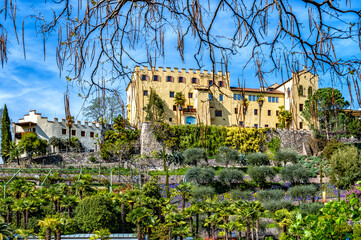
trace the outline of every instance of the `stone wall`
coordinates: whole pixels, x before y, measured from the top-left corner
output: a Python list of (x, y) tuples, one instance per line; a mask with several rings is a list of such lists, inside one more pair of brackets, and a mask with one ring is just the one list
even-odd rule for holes
[(152, 131), (151, 128), (152, 123), (146, 122), (142, 124), (140, 139), (140, 152), (141, 154), (150, 155), (152, 154), (154, 150), (158, 152), (162, 150), (162, 145), (156, 140)]
[(281, 142), (281, 148), (282, 150), (291, 149), (295, 151), (299, 154), (308, 155), (310, 155), (311, 151), (310, 152), (309, 140), (313, 135), (312, 131), (304, 130), (293, 130), (281, 129), (278, 129), (274, 130), (270, 130), (267, 134), (267, 141), (270, 141), (273, 137), (277, 137), (280, 138)]

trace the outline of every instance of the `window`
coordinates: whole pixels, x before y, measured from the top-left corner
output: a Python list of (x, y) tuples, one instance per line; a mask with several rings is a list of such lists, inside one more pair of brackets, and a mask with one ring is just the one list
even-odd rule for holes
[(268, 116), (271, 116), (271, 110), (268, 110)]
[(146, 90), (144, 90), (143, 93), (144, 96), (148, 96), (148, 91)]
[(267, 124), (265, 124), (265, 127), (268, 128), (270, 126)]
[(279, 125), (277, 124), (279, 123), (276, 123), (276, 127), (277, 129)]
[(254, 124), (254, 128), (258, 129), (258, 124)]
[(308, 89), (308, 96), (312, 96), (313, 91), (311, 86), (309, 86)]
[(235, 108), (234, 110), (235, 114), (238, 114), (238, 108)]
[(189, 98), (193, 98), (193, 93), (189, 92), (188, 95)]
[(299, 104), (299, 111), (302, 112), (303, 110), (303, 104)]
[(223, 95), (221, 93), (219, 96), (219, 101), (223, 101)]
[(239, 124), (239, 126), (243, 127), (243, 121), (240, 121)]
[(159, 76), (158, 75), (154, 75), (153, 77), (153, 81), (159, 81)]
[(183, 83), (184, 81), (183, 77), (179, 77), (179, 83)]
[(147, 76), (146, 75), (142, 75), (142, 81), (146, 81), (147, 80)]
[(254, 115), (258, 115), (258, 109), (254, 109)]
[(177, 111), (177, 109), (176, 105), (173, 105), (173, 111)]
[(223, 87), (224, 86), (223, 81), (219, 81), (218, 84), (219, 87)]
[(94, 132), (90, 132), (90, 137), (93, 138), (94, 138)]
[(192, 84), (197, 84), (197, 79), (196, 78), (192, 78)]
[(71, 132), (74, 137), (76, 134), (76, 130), (72, 130)]
[(269, 98), (268, 96), (268, 102), (271, 102), (272, 101), (270, 96)]
[(287, 89), (287, 95), (289, 99), (291, 93), (290, 88)]
[(66, 131), (67, 133), (66, 129), (62, 129), (62, 134), (65, 135), (66, 135)]
[(279, 110), (276, 110), (276, 116), (279, 116)]
[(189, 105), (187, 105), (187, 109), (189, 112), (192, 108), (193, 110), (193, 106)]
[(211, 94), (209, 94), (209, 100), (213, 100), (213, 95)]
[(277, 96), (276, 99), (276, 103), (278, 103), (279, 98)]
[(302, 129), (303, 129), (303, 122), (300, 122), (299, 124), (299, 128)]
[(85, 131), (81, 131), (81, 137), (85, 137)]
[(272, 97), (272, 101), (273, 103), (276, 102), (275, 99), (275, 97)]
[(234, 100), (237, 100), (237, 94), (234, 94)]
[(215, 116), (218, 117), (222, 117), (222, 111), (220, 110), (216, 110), (215, 112)]
[(170, 98), (174, 98), (174, 92), (172, 90), (170, 93)]
[(240, 94), (234, 94), (234, 100), (243, 100), (243, 96)]
[[(253, 101), (256, 101), (256, 96), (255, 95), (251, 96), (253, 97)], [(258, 100), (258, 97), (257, 98)]]
[(172, 118), (169, 118), (169, 122), (172, 122)]
[(172, 77), (171, 76), (167, 76), (167, 82), (172, 82)]
[(209, 80), (209, 86), (213, 85), (213, 81), (211, 80)]
[(299, 96), (303, 96), (304, 94), (303, 87), (301, 84), (298, 89), (298, 92)]
[(249, 95), (249, 101), (252, 101), (252, 95)]

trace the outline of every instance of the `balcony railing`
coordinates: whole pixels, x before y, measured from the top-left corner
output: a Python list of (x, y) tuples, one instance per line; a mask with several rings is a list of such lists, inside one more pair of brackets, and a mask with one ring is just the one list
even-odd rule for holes
[(182, 110), (184, 111), (182, 112), (187, 113), (196, 113), (196, 109), (192, 108), (186, 108)]

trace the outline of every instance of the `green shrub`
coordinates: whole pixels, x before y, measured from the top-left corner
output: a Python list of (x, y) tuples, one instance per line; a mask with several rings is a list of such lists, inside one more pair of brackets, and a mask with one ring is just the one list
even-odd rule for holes
[(338, 142), (334, 139), (333, 138), (330, 142), (329, 141), (323, 151), (323, 156), (327, 159), (331, 159), (332, 154), (339, 148), (343, 147), (344, 145), (343, 143), (339, 142)]
[(245, 200), (250, 201), (254, 194), (252, 191), (248, 190), (243, 191), (238, 189), (235, 189), (231, 191), (231, 196), (232, 200)]
[(269, 211), (274, 212), (281, 209), (286, 209), (290, 211), (294, 208), (293, 202), (289, 200), (285, 200), (281, 199), (283, 200), (272, 200), (264, 203), (263, 205), (264, 209)]
[(275, 190), (264, 190), (257, 192), (257, 198), (261, 201), (279, 200), (284, 198), (285, 194), (286, 193), (282, 190), (278, 189), (273, 189)]
[(260, 153), (251, 153), (246, 156), (247, 162), (248, 165), (255, 166), (269, 165), (270, 163), (269, 159), (267, 155), (268, 154)]
[(200, 185), (205, 185), (209, 184), (213, 181), (215, 174), (215, 172), (213, 168), (203, 168), (195, 167), (187, 170), (185, 177), (186, 181), (193, 182), (194, 182)]
[(301, 205), (300, 204), (299, 210), (302, 215), (319, 215), (321, 213), (320, 210), (324, 205), (321, 203), (306, 203)]
[(212, 198), (215, 194), (215, 189), (209, 186), (194, 186), (191, 191), (191, 196), (195, 199), (204, 201), (205, 200), (209, 198)]
[(107, 197), (100, 195), (94, 195), (96, 196), (87, 197), (80, 201), (78, 205), (75, 210), (75, 215), (74, 219), (75, 219), (81, 232), (87, 232), (85, 233), (91, 232), (95, 229), (107, 228), (111, 231), (116, 229), (117, 218), (115, 210), (113, 209), (113, 205), (111, 199)]
[(204, 154), (203, 150), (200, 148), (190, 148), (186, 150), (185, 150), (183, 154), (184, 158), (184, 163), (189, 165), (196, 166), (200, 163), (201, 160), (205, 157)]
[(96, 163), (97, 161), (96, 157), (92, 154), (89, 156), (89, 161), (92, 163)]
[(239, 154), (237, 150), (233, 149), (230, 148), (226, 146), (223, 146), (218, 149), (218, 152), (215, 158), (215, 161), (219, 164), (225, 165), (227, 168), (230, 163), (238, 163), (239, 161)]
[(274, 157), (276, 162), (280, 163), (279, 164), (283, 163), (283, 167), (284, 166), (289, 162), (293, 163), (293, 164), (297, 163), (298, 158), (296, 153), (291, 151), (279, 151), (278, 153), (277, 151)]
[(243, 180), (243, 178), (242, 171), (235, 169), (224, 169), (220, 171), (218, 175), (218, 179), (221, 183), (229, 186), (229, 187), (233, 186), (239, 182)]
[(276, 173), (275, 173), (274, 169), (271, 168), (266, 166), (253, 166), (255, 167), (250, 167), (247, 172), (250, 177), (257, 185), (262, 187), (263, 186), (266, 184), (267, 180), (271, 180), (275, 177)]
[(300, 186), (296, 186), (289, 188), (288, 193), (293, 199), (297, 199), (301, 200), (304, 203), (307, 199), (315, 195), (317, 191), (317, 188), (313, 185), (298, 185)]
[(280, 138), (276, 137), (273, 137), (270, 142), (268, 142), (267, 146), (270, 151), (274, 154), (279, 151), (281, 145), (281, 141)]
[(353, 239), (357, 240), (361, 240), (361, 225), (359, 224), (358, 224), (354, 226), (353, 231), (353, 237), (354, 237)]
[(293, 185), (295, 185), (308, 182), (308, 180), (312, 175), (311, 171), (299, 164), (295, 164), (293, 165), (289, 165), (284, 167), (281, 171), (282, 180), (290, 182)]

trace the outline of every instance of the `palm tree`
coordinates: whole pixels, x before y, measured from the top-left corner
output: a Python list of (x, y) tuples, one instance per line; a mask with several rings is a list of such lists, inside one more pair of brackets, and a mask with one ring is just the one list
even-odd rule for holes
[(10, 160), (16, 159), (19, 167), (20, 167), (20, 158), (22, 151), (21, 147), (17, 144), (15, 142), (11, 142), (9, 148), (9, 154)]
[(19, 237), (25, 239), (23, 240), (27, 240), (34, 232), (34, 230), (32, 229), (17, 229), (15, 232), (18, 236)]
[(176, 195), (180, 195), (181, 197), (181, 205), (182, 211), (184, 210), (186, 201), (188, 201), (190, 198), (190, 193), (192, 189), (192, 184), (187, 182), (180, 183), (178, 186), (176, 186), (174, 193)]
[(0, 240), (8, 239), (13, 236), (12, 231), (9, 225), (9, 224), (6, 223), (2, 221), (0, 221)]
[[(177, 107), (178, 113), (178, 111), (181, 112), (183, 105), (184, 107), (185, 102), (185, 98), (183, 93), (181, 92), (176, 92), (174, 99), (174, 103)], [(179, 124), (180, 123), (178, 114), (177, 113), (178, 118), (177, 116), (177, 124)]]
[(34, 202), (35, 201), (29, 198), (23, 198), (18, 200), (17, 201), (19, 206), (19, 210), (21, 209), (23, 216), (23, 225), (24, 229), (27, 229), (28, 222), (29, 216), (29, 212), (36, 209)]
[(109, 240), (110, 238), (110, 234), (111, 234), (109, 230), (106, 228), (102, 228), (102, 229), (94, 231), (92, 236), (88, 239), (93, 240), (99, 239), (104, 240)]
[(78, 201), (77, 197), (72, 195), (71, 196), (67, 195), (65, 195), (63, 199), (61, 201), (61, 207), (62, 207), (66, 209), (67, 209), (68, 217), (71, 217), (72, 210), (76, 205)]
[(244, 97), (243, 101), (242, 101), (243, 117), (243, 128), (245, 128), (246, 122), (245, 123), (246, 119), (246, 116), (248, 108), (248, 107), (250, 103), (248, 99)]
[(147, 222), (148, 218), (153, 215), (153, 211), (150, 209), (143, 207), (138, 207), (134, 209), (127, 215), (127, 217), (126, 218), (128, 222), (131, 222), (137, 225), (138, 239), (139, 240), (143, 240), (144, 238), (144, 232)]
[(53, 218), (48, 217), (43, 220), (39, 220), (38, 223), (38, 224), (41, 228), (45, 229), (46, 234), (45, 237), (46, 240), (51, 240), (51, 232), (54, 231), (58, 224), (59, 223), (58, 219), (54, 218)]
[(11, 208), (14, 202), (13, 198), (11, 197), (7, 197), (1, 201), (2, 204), (5, 208), (7, 213), (6, 214), (6, 221), (9, 225), (11, 222)]

